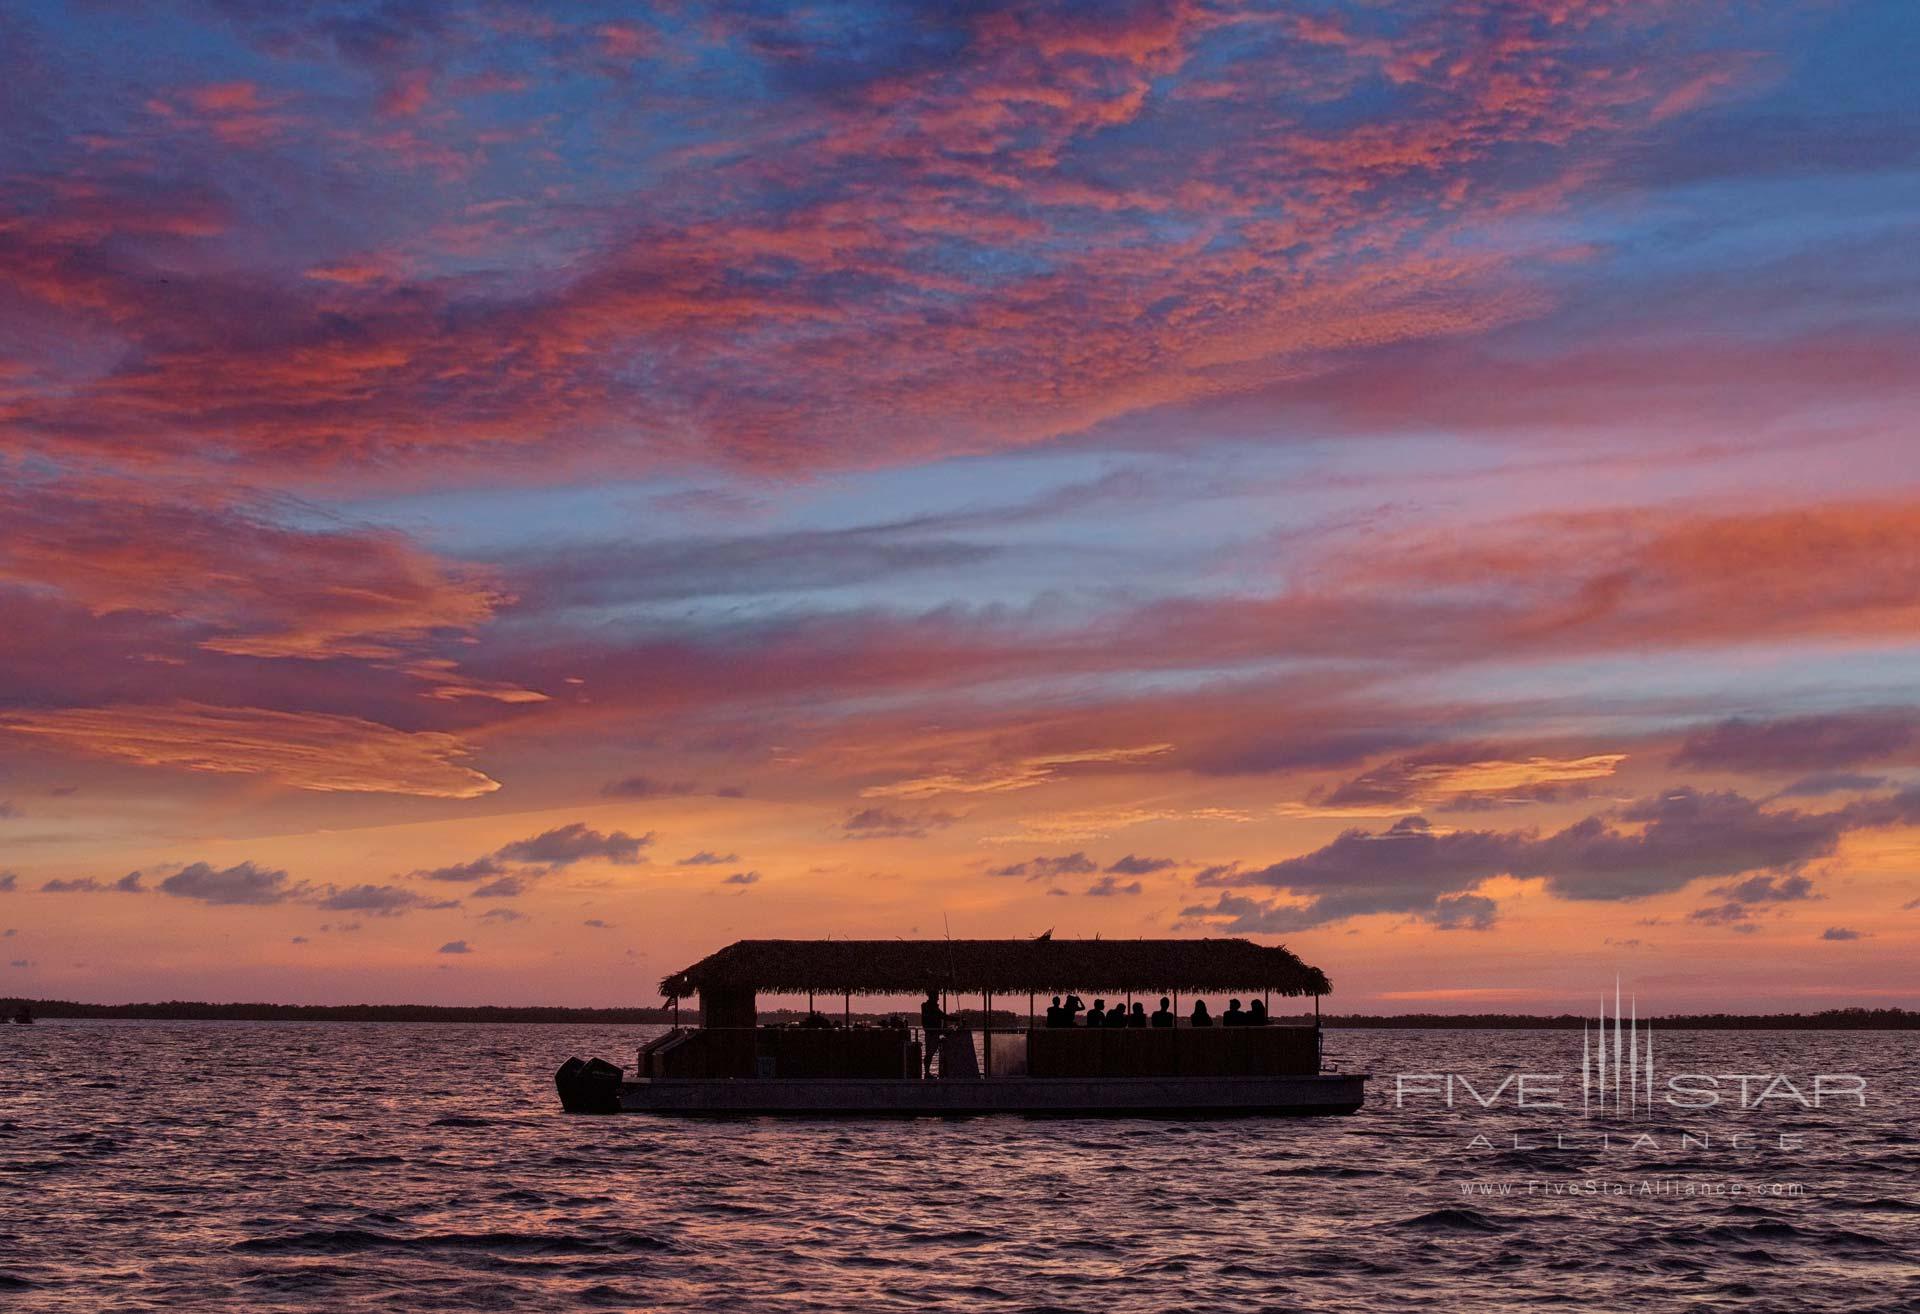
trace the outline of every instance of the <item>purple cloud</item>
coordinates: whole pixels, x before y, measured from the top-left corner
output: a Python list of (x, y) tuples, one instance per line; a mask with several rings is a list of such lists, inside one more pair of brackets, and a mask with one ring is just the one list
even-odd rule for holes
[(1750, 772), (1834, 770), (1888, 758), (1912, 746), (1920, 729), (1920, 714), (1908, 709), (1882, 709), (1877, 711), (1787, 718), (1768, 721), (1729, 720), (1691, 734), (1670, 761), (1676, 767)]
[(215, 905), (230, 906), (257, 906), (283, 903), (306, 894), (305, 884), (293, 885), (284, 870), (262, 868), (248, 860), (223, 869), (216, 869), (206, 862), (197, 862), (164, 879), (158, 887), (162, 893)]
[(508, 875), (486, 884), (472, 891), (472, 898), (505, 898), (516, 897), (525, 893), (531, 886), (532, 882), (527, 877), (516, 875)]
[(1023, 877), (1029, 880), (1050, 879), (1062, 876), (1092, 874), (1098, 871), (1098, 865), (1083, 852), (1077, 851), (1070, 854), (1054, 857), (1038, 856), (1025, 861), (991, 869), (987, 874), (998, 877)]
[(1438, 897), (1428, 918), (1437, 929), (1483, 931), (1492, 929), (1496, 921), (1497, 909), (1496, 901), (1488, 897), (1471, 894), (1457, 894)]
[(604, 796), (617, 798), (640, 799), (691, 795), (696, 792), (697, 786), (684, 780), (667, 782), (640, 775), (635, 775), (603, 785), (601, 792)]
[(503, 846), (492, 855), (498, 859), (531, 864), (563, 866), (589, 860), (601, 860), (617, 864), (630, 865), (642, 862), (641, 850), (653, 842), (652, 833), (636, 837), (619, 830), (603, 834), (579, 821)]
[[(579, 821), (504, 845), (493, 852), (468, 862), (411, 872), (414, 878), (447, 882), (486, 881), (471, 893), (475, 898), (500, 898), (521, 895), (545, 872), (594, 859), (621, 865), (634, 865), (648, 861), (641, 851), (654, 841), (651, 833), (636, 837), (623, 831), (600, 832)], [(451, 905), (421, 904), (426, 907)]]
[(91, 877), (49, 880), (40, 887), (43, 893), (89, 893), (102, 892), (145, 893), (146, 889), (141, 882), (141, 872), (133, 871), (113, 882), (102, 882)]
[(424, 879), (451, 882), (465, 882), (482, 880), (504, 874), (506, 870), (491, 854), (468, 862), (413, 872), (413, 876)]
[(1815, 773), (1797, 780), (1782, 788), (1779, 794), (1783, 797), (1819, 797), (1840, 793), (1856, 793), (1869, 791), (1883, 787), (1889, 783), (1888, 777), (1841, 771)]
[(916, 813), (900, 813), (877, 806), (851, 812), (843, 822), (842, 829), (846, 837), (858, 839), (925, 838), (930, 831), (952, 825), (958, 818), (946, 812)]
[[(1533, 831), (1439, 831), (1420, 817), (1404, 818), (1382, 833), (1351, 829), (1318, 850), (1253, 870), (1234, 864), (1208, 869), (1196, 879), (1201, 886), (1269, 886), (1311, 897), (1304, 906), (1281, 906), (1231, 915), (1258, 917), (1261, 929), (1292, 930), (1372, 913), (1395, 912), (1433, 916), (1441, 896), (1457, 894), (1497, 874), (1544, 878), (1549, 891), (1569, 900), (1631, 900), (1679, 889), (1699, 878), (1791, 869), (1834, 852), (1842, 835), (1853, 829), (1920, 822), (1920, 790), (1864, 801), (1827, 813), (1770, 810), (1736, 793), (1707, 793), (1681, 788), (1579, 822), (1544, 837)], [(1805, 897), (1804, 877), (1743, 884), (1728, 906)]]
[(329, 887), (327, 893), (317, 901), (320, 908), (331, 910), (364, 912), (379, 916), (395, 916), (414, 910), (440, 910), (460, 907), (458, 900), (434, 900), (398, 886), (363, 883), (344, 888)]
[(1107, 867), (1105, 872), (1121, 875), (1142, 875), (1151, 874), (1171, 869), (1179, 865), (1178, 861), (1170, 858), (1156, 858), (1138, 857), (1130, 853)]
[(1759, 874), (1737, 883), (1714, 888), (1711, 892), (1734, 902), (1745, 904), (1759, 904), (1795, 901), (1821, 897), (1814, 894), (1811, 881), (1803, 875), (1778, 876), (1770, 874)]

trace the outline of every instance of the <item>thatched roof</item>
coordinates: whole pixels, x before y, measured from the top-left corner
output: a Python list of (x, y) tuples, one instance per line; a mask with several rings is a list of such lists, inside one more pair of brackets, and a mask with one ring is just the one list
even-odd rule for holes
[(1319, 995), (1331, 992), (1326, 976), (1284, 948), (1263, 946), (1240, 939), (1078, 940), (742, 940), (661, 981), (662, 995), (675, 1000), (705, 990), (730, 989), (777, 993), (916, 994), (931, 987), (966, 993), (1022, 994), (1061, 991), (1271, 991), (1285, 995)]

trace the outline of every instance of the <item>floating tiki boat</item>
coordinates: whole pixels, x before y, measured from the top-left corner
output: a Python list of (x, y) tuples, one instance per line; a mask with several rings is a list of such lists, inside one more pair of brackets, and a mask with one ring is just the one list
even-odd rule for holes
[[(635, 1081), (601, 1060), (571, 1060), (556, 1076), (563, 1105), (575, 1113), (633, 1111), (681, 1115), (895, 1115), (1018, 1114), (1176, 1116), (1349, 1114), (1362, 1106), (1366, 1075), (1336, 1071), (1322, 1061), (1318, 998), (1331, 990), (1325, 975), (1286, 950), (1239, 940), (1039, 940), (740, 941), (663, 980), (661, 991), (674, 1004), (697, 995), (701, 1025), (675, 1028), (642, 1046)], [(1121, 998), (1170, 996), (1178, 1019), (1180, 994), (1314, 997), (1313, 1025), (1106, 1027), (1056, 1027), (1036, 1020), (1038, 997), (1071, 992)], [(907, 1023), (853, 1024), (853, 996), (920, 996), (929, 990), (981, 999), (981, 1019), (991, 1022), (995, 997), (1025, 999), (1028, 1024), (1014, 1028), (948, 1026), (931, 1038)], [(755, 1006), (759, 993), (807, 994), (810, 1026), (762, 1026)], [(843, 1022), (835, 1023), (810, 1008), (819, 994), (841, 1000)]]

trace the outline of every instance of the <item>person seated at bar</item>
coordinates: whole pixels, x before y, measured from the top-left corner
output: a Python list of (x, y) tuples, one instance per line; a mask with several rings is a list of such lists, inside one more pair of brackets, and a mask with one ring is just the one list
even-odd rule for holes
[(1237, 998), (1230, 998), (1228, 1009), (1221, 1019), (1221, 1026), (1226, 1027), (1239, 1027), (1248, 1025), (1248, 1014), (1243, 1010), (1241, 1000)]
[(1103, 1025), (1110, 1029), (1125, 1028), (1128, 1024), (1128, 1009), (1124, 1002), (1117, 1001), (1108, 1011)]
[(1196, 999), (1190, 1018), (1190, 1026), (1196, 1028), (1210, 1028), (1214, 1026), (1214, 1020), (1209, 1011), (1205, 999)]
[(1105, 1025), (1106, 1013), (1104, 998), (1097, 996), (1092, 1006), (1088, 1011), (1086, 1025), (1090, 1028), (1097, 1028)]
[(1144, 1008), (1144, 1003), (1135, 1002), (1127, 1018), (1127, 1026), (1131, 1028), (1139, 1028), (1143, 1029), (1149, 1027), (1149, 1020)]
[(1069, 993), (1063, 1006), (1063, 1015), (1062, 1026), (1070, 1028), (1078, 1026), (1078, 1016), (1085, 1010), (1085, 1006), (1080, 997), (1076, 994)]
[(946, 1015), (940, 1005), (937, 989), (929, 988), (920, 1009), (921, 1021), (923, 1032), (923, 1053), (926, 1075), (930, 1076), (938, 1041), (945, 1027)]
[(1062, 1027), (1063, 1023), (1063, 1016), (1064, 1012), (1061, 996), (1054, 995), (1046, 1011), (1046, 1027), (1050, 1029)]
[(1267, 1026), (1269, 1021), (1267, 1009), (1264, 1001), (1256, 999), (1249, 1002), (1249, 1017), (1247, 1025), (1254, 1026)]
[(1171, 1028), (1175, 1026), (1175, 1018), (1171, 1010), (1169, 997), (1162, 996), (1159, 1002), (1159, 1006), (1151, 1018), (1151, 1026), (1155, 1028)]

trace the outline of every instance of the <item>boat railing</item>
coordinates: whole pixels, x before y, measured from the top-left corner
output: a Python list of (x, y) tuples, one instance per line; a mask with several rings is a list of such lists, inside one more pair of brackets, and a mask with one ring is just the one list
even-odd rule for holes
[(1258, 1076), (1310, 1074), (1326, 1070), (1318, 1026), (1282, 1023), (1240, 1028), (978, 1026), (963, 1018), (929, 1036), (917, 1023), (675, 1029), (647, 1042), (638, 1055), (641, 1076), (823, 1077), (846, 1076), (944, 1080), (1071, 1076)]
[(974, 1056), (981, 1076), (1142, 1076), (1205, 1075), (1210, 1076), (1312, 1074), (1321, 1070), (1321, 1032), (1319, 1026), (1281, 1023), (1244, 1027), (1046, 1027), (993, 1028), (979, 1031), (973, 1039)]

